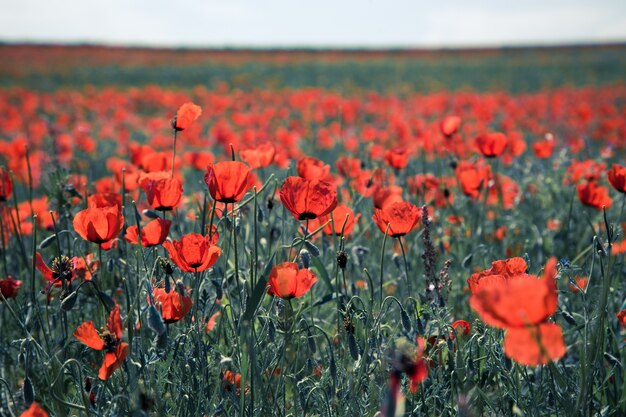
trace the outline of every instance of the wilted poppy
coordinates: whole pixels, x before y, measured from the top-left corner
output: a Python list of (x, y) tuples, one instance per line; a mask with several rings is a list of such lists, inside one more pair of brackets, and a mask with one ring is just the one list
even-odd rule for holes
[(165, 241), (163, 245), (176, 265), (183, 271), (188, 272), (198, 272), (203, 271), (213, 266), (218, 259), (221, 253), (221, 249), (211, 243), (209, 236), (204, 236), (200, 234), (192, 233), (183, 236), (179, 241)]
[(300, 297), (307, 293), (315, 282), (317, 281), (317, 277), (308, 269), (298, 269), (298, 264), (291, 262), (284, 262), (273, 267), (270, 274), (268, 282), (268, 293), (284, 299), (288, 299)]
[(22, 284), (22, 281), (16, 279), (9, 275), (7, 278), (0, 279), (0, 291), (4, 298), (8, 299), (17, 297), (18, 291)]
[(607, 176), (610, 184), (612, 185), (614, 189), (621, 193), (626, 193), (626, 167), (621, 166), (617, 164), (613, 164), (612, 168), (608, 172)]
[(49, 415), (40, 405), (35, 402), (33, 402), (28, 409), (21, 413), (19, 417), (49, 417)]
[(234, 203), (240, 201), (250, 187), (251, 181), (251, 172), (249, 167), (244, 163), (237, 161), (225, 161), (214, 164), (208, 166), (204, 178), (205, 182), (213, 199), (219, 202), (226, 203)]
[(169, 293), (163, 288), (153, 288), (153, 296), (155, 304), (159, 306), (164, 323), (171, 323), (179, 321), (188, 313), (191, 308), (192, 304), (191, 298), (182, 294), (184, 290), (180, 284), (180, 288), (176, 290), (171, 289)]
[[(162, 244), (168, 236), (172, 221), (158, 218), (151, 221), (141, 228), (141, 244), (145, 247), (150, 247)], [(139, 244), (138, 225), (127, 227), (125, 237), (126, 241), (135, 244)]]
[(107, 207), (92, 207), (78, 212), (73, 219), (74, 230), (84, 239), (94, 243), (101, 244), (110, 241), (118, 236), (124, 224), (124, 218), (119, 206), (109, 206)]
[(504, 151), (507, 145), (507, 137), (503, 133), (497, 132), (495, 133), (491, 133), (480, 135), (475, 139), (476, 146), (482, 155), (489, 158), (493, 158), (501, 155)]
[(10, 176), (8, 171), (6, 171), (4, 167), (0, 167), (0, 202), (4, 202), (9, 200), (12, 194), (13, 184)]
[(183, 104), (178, 110), (176, 116), (172, 122), (172, 126), (175, 130), (180, 131), (187, 129), (192, 123), (194, 121), (201, 115), (202, 111), (201, 107), (190, 102)]
[(283, 204), (293, 215), (298, 220), (314, 219), (328, 214), (334, 210), (337, 204), (337, 194), (334, 186), (327, 182), (317, 179), (309, 180), (295, 176), (291, 176), (286, 178), (282, 185), (280, 192), (280, 197)]
[(170, 172), (162, 171), (141, 174), (139, 180), (139, 184), (145, 193), (149, 203), (154, 210), (168, 211), (173, 209), (180, 203), (183, 192), (183, 188), (182, 184), (177, 178), (173, 178)]
[(84, 344), (93, 349), (106, 351), (104, 359), (98, 375), (100, 379), (105, 380), (109, 378), (115, 370), (121, 366), (129, 352), (129, 347), (127, 343), (121, 341), (123, 330), (120, 314), (120, 309), (117, 304), (114, 309), (111, 311), (104, 330), (100, 332), (97, 331), (92, 321), (88, 321), (81, 324), (75, 331), (73, 335)]
[(381, 232), (386, 233), (390, 236), (395, 237), (404, 236), (413, 230), (419, 224), (421, 217), (421, 210), (414, 205), (408, 202), (397, 202), (388, 205), (382, 209), (375, 208), (373, 218)]
[(596, 181), (588, 181), (577, 186), (577, 190), (579, 199), (584, 205), (600, 210), (604, 207), (608, 208), (612, 205), (612, 200), (609, 195), (609, 191), (607, 187), (601, 186)]

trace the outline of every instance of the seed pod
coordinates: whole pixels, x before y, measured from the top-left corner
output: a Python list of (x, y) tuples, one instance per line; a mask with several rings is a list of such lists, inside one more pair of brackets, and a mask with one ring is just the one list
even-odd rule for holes
[(264, 212), (261, 207), (258, 207), (257, 214), (257, 220), (259, 223), (263, 223), (264, 219), (265, 221), (265, 216)]
[(163, 320), (161, 315), (154, 305), (150, 305), (148, 309), (148, 327), (160, 336), (166, 332), (166, 327)]
[(347, 253), (342, 250), (337, 252), (337, 262), (338, 266), (341, 270), (345, 270), (346, 266), (347, 266), (348, 258)]

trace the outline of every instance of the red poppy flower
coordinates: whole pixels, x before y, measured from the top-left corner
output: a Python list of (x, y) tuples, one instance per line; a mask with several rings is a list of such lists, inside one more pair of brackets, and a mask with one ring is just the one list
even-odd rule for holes
[(489, 158), (493, 158), (498, 156), (502, 154), (506, 148), (507, 144), (507, 137), (502, 133), (498, 132), (496, 133), (492, 133), (484, 134), (479, 136), (475, 139), (476, 145), (480, 153), (484, 156)]
[(609, 196), (609, 191), (607, 187), (601, 186), (596, 181), (590, 181), (578, 185), (577, 188), (579, 200), (585, 205), (600, 210), (604, 207), (608, 208), (612, 205), (612, 200)]
[(464, 320), (456, 320), (451, 326), (454, 330), (454, 332), (451, 332), (450, 337), (451, 340), (454, 340), (456, 336), (454, 335), (465, 336), (469, 335), (471, 331), (471, 327), (470, 323)]
[(162, 171), (146, 173), (140, 175), (139, 184), (145, 193), (149, 204), (156, 210), (169, 211), (176, 207), (180, 202), (183, 192), (183, 187), (181, 182), (177, 178), (172, 178), (170, 172)]
[(52, 260), (52, 268), (45, 263), (40, 253), (36, 252), (36, 267), (49, 284), (59, 288), (64, 284), (60, 279), (65, 279), (69, 281), (76, 279), (90, 280), (92, 273), (95, 273), (99, 267), (99, 261), (93, 261), (93, 254), (88, 254), (84, 257), (80, 257), (76, 256), (70, 259), (69, 257), (63, 255)]
[(21, 417), (49, 417), (49, 415), (40, 405), (35, 402), (33, 402), (28, 409), (23, 412), (20, 416)]
[(183, 236), (180, 241), (174, 241), (172, 242), (166, 241), (162, 244), (168, 252), (172, 260), (182, 271), (189, 272), (198, 272), (203, 271), (213, 266), (218, 259), (221, 253), (221, 248), (211, 244), (210, 236), (204, 236), (200, 234), (191, 233)]
[(261, 168), (268, 167), (273, 162), (276, 151), (275, 146), (269, 142), (265, 142), (255, 147), (242, 150), (240, 152), (241, 159), (245, 162), (252, 168)]
[(407, 149), (402, 147), (397, 147), (399, 148), (390, 149), (385, 152), (385, 162), (391, 167), (395, 169), (401, 169), (405, 168), (408, 164), (409, 154)]
[(7, 278), (0, 279), (0, 291), (4, 298), (8, 299), (17, 297), (18, 291), (22, 284), (22, 281), (16, 279), (9, 275)]
[(395, 185), (392, 185), (387, 187), (377, 186), (375, 187), (375, 191), (373, 192), (372, 197), (374, 207), (380, 209), (384, 209), (388, 205), (398, 202), (402, 202), (403, 200), (402, 196), (403, 188)]
[(612, 185), (614, 189), (621, 193), (626, 193), (626, 167), (621, 166), (617, 164), (613, 164), (612, 168), (608, 172), (607, 176), (610, 184)]
[[(162, 244), (166, 239), (169, 233), (172, 221), (158, 218), (151, 221), (141, 228), (141, 244), (145, 247), (150, 247)], [(138, 244), (138, 225), (127, 227), (125, 238), (127, 241), (133, 244)]]
[(166, 292), (164, 288), (153, 288), (153, 296), (155, 304), (160, 306), (161, 315), (165, 323), (172, 323), (181, 320), (189, 311), (192, 305), (192, 301), (190, 297), (181, 294), (180, 292), (173, 289), (168, 293)]
[[(397, 202), (386, 206), (384, 209), (375, 208), (373, 218), (381, 232), (387, 232), (389, 236), (396, 237), (404, 236), (413, 230), (419, 224), (421, 217), (421, 210), (411, 203), (405, 202)], [(389, 230), (386, 229), (389, 224)]]
[(268, 282), (268, 293), (284, 299), (298, 298), (306, 294), (317, 280), (317, 278), (312, 272), (307, 269), (298, 269), (297, 263), (289, 262), (285, 262), (275, 266), (271, 270)]
[(4, 202), (9, 200), (12, 194), (13, 184), (9, 172), (4, 169), (4, 167), (0, 167), (0, 202)]
[(334, 186), (327, 182), (317, 179), (309, 180), (299, 177), (291, 176), (286, 178), (282, 185), (280, 192), (280, 197), (283, 204), (292, 214), (298, 220), (314, 219), (326, 215), (333, 211), (337, 205), (337, 194)]
[[(355, 216), (353, 210), (347, 206), (342, 204), (340, 204), (331, 212), (334, 220), (334, 230), (331, 222), (323, 228), (323, 232), (327, 235), (341, 235), (343, 229), (343, 235), (347, 237), (351, 235), (355, 225), (360, 216), (360, 213)], [(320, 225), (325, 223), (330, 220), (330, 214), (322, 216), (317, 219)]]
[(88, 321), (81, 324), (75, 331), (73, 335), (84, 344), (93, 349), (106, 351), (104, 359), (98, 375), (100, 379), (105, 380), (109, 378), (115, 370), (121, 366), (129, 352), (129, 347), (127, 343), (121, 341), (123, 330), (120, 314), (120, 309), (117, 304), (110, 314), (106, 324), (106, 329), (100, 332), (97, 331), (92, 321)]
[(212, 315), (208, 321), (205, 329), (207, 332), (211, 332), (215, 327), (217, 323), (217, 318), (222, 314), (218, 311)]
[(485, 166), (481, 163), (472, 163), (465, 161), (461, 161), (456, 168), (456, 175), (461, 185), (463, 193), (469, 197), (476, 198), (480, 195), (480, 191), (486, 186), (491, 178), (491, 170), (489, 166)]
[(298, 174), (302, 178), (310, 180), (315, 179), (325, 179), (330, 172), (330, 166), (326, 164), (322, 161), (318, 159), (311, 157), (303, 157), (298, 160), (296, 166)]
[(558, 359), (565, 354), (565, 348), (560, 327), (546, 321), (556, 312), (557, 305), (556, 276), (556, 259), (552, 258), (546, 263), (542, 278), (516, 271), (525, 270), (525, 263), (516, 261), (510, 265), (499, 263), (490, 273), (509, 273), (506, 267), (510, 266), (512, 270), (509, 275), (483, 275), (480, 279), (480, 284), (474, 290), (470, 298), (470, 305), (487, 324), (508, 330), (505, 339), (505, 354), (516, 362), (527, 365), (539, 365)]
[(122, 207), (122, 201), (121, 194), (117, 193), (105, 192), (92, 194), (88, 198), (88, 207), (101, 207), (117, 206)]
[(616, 313), (616, 315), (619, 324), (622, 329), (626, 328), (626, 309), (623, 309)]
[(555, 141), (553, 135), (549, 134), (546, 134), (545, 139), (533, 143), (532, 148), (537, 158), (541, 159), (545, 159), (549, 158), (552, 154), (555, 146)]
[(194, 104), (194, 103), (189, 102), (184, 104), (179, 108), (175, 117), (173, 121), (172, 125), (175, 130), (180, 131), (187, 129), (192, 123), (194, 121), (201, 115), (202, 111), (201, 107)]
[(76, 232), (84, 239), (94, 243), (101, 244), (109, 241), (117, 237), (123, 226), (124, 222), (124, 218), (120, 209), (118, 206), (110, 206), (108, 207), (96, 207), (88, 208), (77, 213), (73, 220), (73, 225)]
[(563, 339), (562, 329), (559, 325), (552, 323), (543, 323), (534, 326), (515, 328), (507, 328), (504, 340), (504, 351), (507, 356), (522, 365), (535, 366), (545, 364), (558, 359), (565, 355), (566, 349)]
[(204, 178), (205, 182), (213, 199), (223, 203), (234, 203), (241, 200), (250, 187), (251, 181), (251, 172), (249, 167), (244, 163), (237, 161), (226, 161), (213, 164), (208, 166)]
[(337, 169), (341, 175), (347, 178), (356, 178), (362, 171), (362, 162), (360, 159), (346, 156), (342, 156), (337, 159), (335, 165)]
[(441, 132), (446, 138), (450, 138), (452, 136), (457, 133), (460, 126), (461, 121), (460, 117), (456, 116), (448, 116), (441, 120), (439, 127)]

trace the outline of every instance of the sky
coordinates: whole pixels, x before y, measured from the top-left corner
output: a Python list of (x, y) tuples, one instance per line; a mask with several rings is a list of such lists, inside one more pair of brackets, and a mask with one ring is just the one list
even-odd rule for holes
[(626, 41), (626, 0), (473, 0), (441, 0), (437, 1), (409, 0), (324, 0), (310, 1), (286, 0), (61, 0), (0, 0), (0, 41), (10, 42), (83, 43), (169, 47), (459, 47), (538, 45)]

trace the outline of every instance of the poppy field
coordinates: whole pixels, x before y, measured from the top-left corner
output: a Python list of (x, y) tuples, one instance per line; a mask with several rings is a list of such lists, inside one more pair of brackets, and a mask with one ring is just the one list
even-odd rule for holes
[[(540, 52), (525, 66), (549, 69), (580, 56), (580, 66), (561, 77), (523, 70), (511, 75), (505, 62), (494, 68), (494, 81), (468, 72), (443, 71), (441, 80), (421, 89), (412, 78), (385, 88), (388, 66), (432, 65), (434, 81), (439, 57), (324, 56), (320, 66), (306, 56), (293, 65), (264, 55), (236, 55), (209, 68), (217, 75), (232, 71), (227, 80), (188, 86), (176, 69), (193, 78), (204, 62), (190, 51), (166, 71), (149, 67), (169, 60), (144, 51), (126, 65), (109, 51), (86, 52), (112, 65), (98, 69), (87, 85), (72, 54), (48, 49), (36, 61), (22, 60), (18, 48), (2, 47), (0, 54), (15, 60), (0, 65), (0, 321), (0, 416), (626, 416), (626, 238), (626, 91), (620, 47), (554, 53), (554, 62)], [(340, 85), (328, 81), (336, 68), (354, 81)], [(475, 67), (485, 69), (500, 58), (476, 56)], [(137, 70), (152, 82), (132, 84)], [(606, 55), (610, 66), (596, 65)]]

